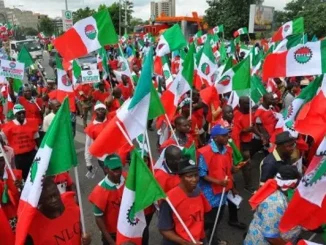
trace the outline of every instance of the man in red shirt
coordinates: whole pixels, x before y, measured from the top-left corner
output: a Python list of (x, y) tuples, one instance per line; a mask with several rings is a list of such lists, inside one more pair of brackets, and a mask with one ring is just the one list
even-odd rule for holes
[(142, 63), (141, 61), (139, 52), (137, 52), (136, 51), (135, 56), (132, 61), (131, 63), (133, 68), (133, 66), (137, 66), (140, 71), (142, 68)]
[(117, 87), (121, 89), (122, 95), (122, 99), (125, 101), (131, 97), (133, 93), (133, 88), (129, 77), (125, 75), (122, 75), (121, 78), (122, 81)]
[(20, 104), (16, 104), (13, 109), (15, 119), (4, 124), (2, 130), (3, 133), (2, 136), (8, 143), (8, 145), (14, 149), (16, 168), (22, 171), (24, 181), (27, 177), (35, 156), (36, 154), (36, 148), (39, 144), (38, 139), (39, 137), (37, 120), (28, 118), (26, 118), (26, 112), (24, 107)]
[(118, 68), (118, 63), (119, 63), (117, 59), (115, 59), (113, 55), (110, 55), (109, 65), (112, 70), (117, 70)]
[(98, 83), (98, 89), (94, 90), (92, 94), (93, 103), (97, 103), (95, 102), (99, 101), (104, 104), (107, 100), (110, 94), (109, 93), (105, 88), (105, 85), (103, 81), (102, 81)]

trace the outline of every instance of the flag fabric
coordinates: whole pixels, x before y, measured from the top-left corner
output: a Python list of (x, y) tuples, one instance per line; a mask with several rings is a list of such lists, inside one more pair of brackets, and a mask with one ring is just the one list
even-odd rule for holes
[(248, 30), (247, 27), (242, 27), (244, 28), (241, 28), (234, 32), (233, 36), (236, 38), (237, 37), (244, 34), (248, 34)]
[(75, 23), (74, 26), (67, 31), (61, 36), (56, 38), (54, 41), (54, 45), (63, 58), (67, 60), (72, 60), (86, 55), (106, 45), (118, 43), (118, 38), (109, 13), (106, 9), (102, 11), (98, 12), (91, 16), (81, 20)]
[(171, 71), (168, 61), (168, 58), (165, 56), (163, 56), (161, 57), (163, 65), (162, 67), (163, 71), (163, 75), (165, 79), (166, 87), (170, 86), (170, 85), (173, 81), (173, 77)]
[(56, 59), (57, 77), (57, 88), (59, 91), (64, 92), (72, 93), (74, 92), (72, 84), (66, 72), (63, 67), (62, 62), (58, 56), (57, 54), (55, 58)]
[(272, 42), (275, 42), (280, 41), (289, 36), (295, 34), (303, 33), (304, 31), (304, 18), (302, 17), (299, 18), (288, 22), (281, 26), (278, 30), (273, 36), (272, 38)]
[(208, 36), (209, 35), (205, 34), (203, 35), (197, 39), (197, 43), (198, 45), (202, 45), (205, 44), (208, 38)]
[(301, 240), (296, 244), (299, 245), (322, 245), (322, 244), (309, 241), (305, 240)]
[(213, 85), (217, 77), (217, 67), (218, 69), (216, 62), (215, 57), (212, 50), (209, 39), (207, 39), (204, 46), (203, 50), (198, 66), (198, 75), (202, 78), (203, 82), (207, 84), (208, 85)]
[(137, 245), (142, 245), (142, 239), (143, 231), (146, 226), (146, 222), (144, 212), (143, 210), (151, 205), (156, 201), (160, 199), (166, 198), (166, 195), (143, 160), (141, 156), (137, 150), (133, 150), (131, 156), (131, 162), (123, 193), (119, 214), (117, 229), (117, 245), (121, 245), (125, 242), (129, 241), (133, 242)]
[(292, 121), (294, 122), (303, 105), (307, 104), (309, 102), (316, 96), (317, 92), (321, 85), (323, 80), (323, 76), (318, 76), (317, 78), (301, 91), (301, 93), (294, 99), (289, 107), (290, 108), (283, 108), (286, 110), (285, 121), (286, 122)]
[(196, 148), (195, 144), (192, 144), (189, 148), (183, 147), (182, 152), (183, 156), (190, 158), (192, 160), (196, 163), (197, 163)]
[(249, 56), (243, 60), (233, 68), (235, 72), (232, 81), (232, 90), (240, 90), (249, 89), (250, 87), (251, 74), (250, 69), (250, 56)]
[(157, 91), (155, 89), (153, 85), (154, 84), (151, 84), (151, 88), (150, 103), (148, 115), (148, 120), (151, 120), (156, 118), (160, 116), (165, 114), (164, 108), (161, 101)]
[(233, 65), (232, 58), (228, 58), (219, 79), (216, 80), (215, 85), (216, 88), (219, 94), (224, 94), (232, 91), (232, 79), (234, 75)]
[(98, 55), (102, 65), (101, 68), (102, 66), (102, 79), (107, 79), (109, 75), (109, 72), (108, 59), (106, 50), (102, 47), (99, 51)]
[(28, 51), (25, 46), (23, 46), (20, 51), (18, 55), (18, 61), (25, 64), (25, 68), (27, 68), (33, 65), (34, 65), (34, 61), (33, 61), (32, 57)]
[(182, 77), (183, 79), (187, 81), (191, 89), (193, 87), (194, 79), (194, 69), (195, 63), (194, 58), (195, 46), (192, 44), (190, 47), (188, 52), (182, 65), (181, 71)]
[(326, 73), (326, 40), (315, 42), (309, 42), (305, 44), (302, 44), (290, 49), (290, 50), (278, 53), (270, 54), (267, 56), (263, 66), (263, 80), (266, 82), (268, 78), (283, 77), (308, 76), (306, 75), (318, 75)]
[[(296, 226), (301, 226), (309, 230), (313, 230), (326, 223), (326, 198), (325, 200), (326, 191), (325, 187), (326, 181), (326, 160), (325, 156), (326, 148), (326, 138), (324, 138), (320, 145), (307, 170), (295, 192), (293, 197), (288, 206), (280, 222), (279, 228), (282, 233), (290, 230)], [(305, 213), (301, 211), (305, 209)]]
[(287, 37), (281, 41), (277, 43), (277, 44), (274, 50), (273, 49), (273, 53), (282, 52), (294, 47), (300, 44), (303, 44), (303, 38), (302, 34), (296, 34)]
[(233, 165), (235, 166), (239, 165), (243, 160), (243, 159), (242, 155), (240, 151), (232, 139), (229, 139), (228, 144), (232, 149), (232, 151)]
[[(127, 143), (127, 141), (121, 129), (122, 128), (131, 141), (135, 139), (146, 130), (149, 110), (152, 81), (153, 55), (153, 51), (151, 47), (148, 55), (146, 56), (145, 61), (139, 81), (134, 94), (132, 98), (124, 102), (122, 106), (116, 113), (116, 115), (108, 124), (90, 147), (90, 153), (97, 157), (101, 157), (107, 154), (113, 154), (121, 147)], [(113, 137), (114, 136), (116, 141), (108, 142), (107, 137)]]
[(326, 78), (324, 75), (323, 78), (320, 89), (316, 96), (314, 96), (310, 102), (306, 103), (300, 111), (296, 119), (295, 124), (295, 129), (302, 134), (312, 136), (317, 143), (325, 134), (326, 132), (325, 126), (326, 122)]
[(122, 43), (125, 43), (128, 39), (129, 38), (128, 34), (124, 34), (121, 38), (122, 39), (120, 39)]
[(15, 235), (10, 226), (9, 221), (3, 209), (0, 204), (0, 221), (1, 225), (0, 234), (1, 239), (0, 244), (3, 245), (13, 245), (15, 242)]
[(42, 184), (45, 176), (53, 176), (67, 171), (77, 165), (77, 160), (75, 147), (73, 138), (68, 99), (66, 98), (61, 106), (44, 137), (35, 157), (23, 190), (21, 196), (17, 213), (19, 217), (16, 230), (16, 245), (24, 245), (30, 224), (31, 224), (37, 208), (40, 196), (42, 192)]
[(39, 38), (41, 39), (45, 39), (46, 37), (44, 33), (42, 32), (41, 31), (38, 35)]
[(165, 31), (164, 32), (160, 37), (156, 50), (156, 55), (161, 57), (172, 52), (173, 51), (178, 50), (186, 46), (187, 42), (183, 34), (179, 25), (175, 23), (175, 25)]
[(224, 25), (219, 25), (215, 27), (212, 29), (213, 34), (214, 33), (215, 34), (219, 33), (223, 33), (224, 31)]
[(252, 74), (250, 82), (251, 81), (250, 87), (251, 93), (250, 97), (255, 104), (257, 104), (263, 96), (263, 95), (267, 93), (266, 89), (263, 83), (262, 82), (260, 77), (256, 75), (253, 75)]
[(79, 65), (77, 60), (73, 60), (72, 67), (72, 72), (73, 84), (76, 85), (80, 82), (81, 78), (82, 69), (81, 69), (80, 65)]

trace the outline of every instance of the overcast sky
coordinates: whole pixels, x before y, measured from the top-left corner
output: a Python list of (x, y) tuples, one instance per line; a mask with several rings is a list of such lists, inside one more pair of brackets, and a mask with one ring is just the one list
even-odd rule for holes
[[(61, 10), (65, 9), (65, 0), (5, 0), (6, 7), (11, 7), (15, 6), (23, 10), (29, 10), (43, 14), (47, 14), (51, 17), (61, 16)], [(199, 15), (203, 15), (208, 6), (205, 0), (176, 0), (176, 15), (191, 15), (191, 12), (195, 10), (197, 11)], [(109, 5), (116, 1), (114, 0), (67, 0), (69, 9), (74, 10), (88, 6), (91, 8), (97, 8), (98, 5), (102, 3)], [(149, 19), (150, 15), (150, 0), (130, 0), (134, 2), (134, 17), (145, 19)], [(269, 6), (273, 6), (277, 9), (282, 9), (289, 0), (265, 0), (264, 5)]]

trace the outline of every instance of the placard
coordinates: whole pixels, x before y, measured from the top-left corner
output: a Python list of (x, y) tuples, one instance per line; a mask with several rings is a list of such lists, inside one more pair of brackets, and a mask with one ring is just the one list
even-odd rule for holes
[(94, 83), (100, 82), (99, 70), (86, 70), (82, 71), (81, 76), (82, 74), (81, 84)]
[(0, 76), (6, 77), (23, 80), (24, 79), (24, 75), (25, 67), (24, 63), (21, 63), (16, 61), (12, 61), (0, 59)]

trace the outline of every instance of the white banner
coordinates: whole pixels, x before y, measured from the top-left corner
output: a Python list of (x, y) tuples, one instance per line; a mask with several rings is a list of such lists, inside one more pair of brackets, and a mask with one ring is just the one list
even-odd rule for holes
[(82, 77), (81, 84), (94, 83), (100, 82), (99, 70), (83, 70), (81, 76), (82, 74)]
[(6, 77), (23, 80), (24, 76), (25, 67), (24, 63), (17, 62), (13, 61), (5, 60), (0, 59), (0, 77)]

